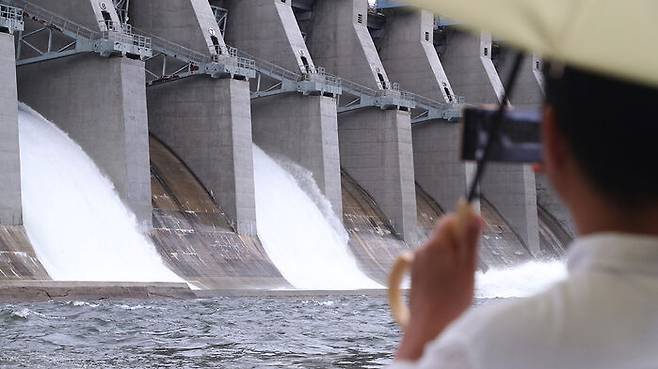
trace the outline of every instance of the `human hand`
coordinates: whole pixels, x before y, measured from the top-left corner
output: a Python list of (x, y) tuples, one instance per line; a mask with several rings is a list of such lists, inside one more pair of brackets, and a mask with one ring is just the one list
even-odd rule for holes
[(483, 227), (483, 219), (475, 213), (469, 205), (462, 203), (459, 215), (453, 214), (445, 216), (438, 224), (430, 240), (415, 252), (411, 270), (411, 286), (409, 306), (410, 310), (410, 320), (397, 355), (397, 359), (416, 360), (421, 357), (424, 346), (442, 332), (445, 327), (460, 316), (472, 304), (479, 240)]

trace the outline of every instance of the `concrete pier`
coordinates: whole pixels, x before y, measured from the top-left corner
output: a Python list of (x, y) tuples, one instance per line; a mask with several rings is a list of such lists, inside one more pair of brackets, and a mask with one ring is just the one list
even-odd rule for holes
[[(558, 238), (561, 242), (560, 247), (564, 248), (575, 237), (576, 233), (569, 211), (559, 198), (546, 177), (539, 174), (536, 178), (537, 205), (539, 209), (540, 237), (542, 248), (546, 248), (550, 238)], [(517, 108), (528, 109), (541, 109), (544, 99), (543, 88), (542, 61), (535, 56), (526, 56), (519, 74), (514, 95), (511, 100), (512, 105)], [(511, 56), (506, 54), (505, 63), (498, 69), (510, 69)], [(544, 233), (550, 232), (557, 236), (547, 237)], [(508, 70), (502, 70), (501, 74), (507, 74)]]
[[(256, 225), (254, 191), (251, 120), (249, 87), (248, 82), (231, 79), (215, 79), (202, 75), (167, 83), (153, 85), (147, 89), (149, 120), (149, 128), (154, 135), (173, 150), (192, 170), (216, 202), (223, 208), (237, 232), (244, 235), (256, 235)], [(205, 55), (214, 55), (226, 48), (207, 0), (168, 0), (157, 2), (132, 2), (129, 10), (133, 25), (154, 35), (180, 44)]]
[(298, 73), (311, 73), (316, 71), (316, 67), (310, 55), (291, 6), (292, 1), (270, 0), (225, 0), (224, 5), (228, 11), (228, 20), (225, 38), (228, 43), (242, 50), (259, 58), (267, 60), (288, 70)]
[(386, 26), (384, 34), (380, 42), (380, 56), (383, 64), (391, 80), (399, 81), (402, 88), (422, 96), (448, 103), (454, 102), (456, 98), (433, 43), (434, 33), (434, 15), (429, 11), (406, 8), (394, 8), (385, 10), (386, 20)]
[(18, 116), (16, 70), (14, 48), (14, 37), (10, 34), (0, 33), (0, 86), (3, 86), (0, 90), (0, 172), (3, 176), (0, 180), (0, 225), (22, 225), (21, 185), (19, 141), (18, 134)]
[(391, 88), (389, 79), (367, 27), (368, 5), (368, 0), (320, 0), (315, 2), (313, 18), (311, 25), (312, 31), (307, 39), (310, 51), (316, 63), (325, 67), (328, 72), (373, 89)]
[(434, 121), (412, 127), (413, 141), (414, 169), (416, 182), (446, 211), (453, 211), (459, 199), (465, 196), (475, 172), (475, 164), (461, 162), (459, 147), (461, 140), (461, 131), (460, 126), (456, 124)]
[(339, 137), (341, 148), (341, 165), (375, 200), (380, 208), (402, 238), (408, 242), (413, 243), (417, 241), (416, 207), (411, 129), (409, 121), (409, 113), (395, 110), (364, 109), (359, 111), (347, 113), (340, 116)]
[(237, 232), (246, 235), (256, 235), (256, 230), (253, 170), (252, 141), (249, 104), (249, 93), (245, 82), (231, 79), (213, 80), (204, 76), (199, 76), (165, 84), (153, 86), (148, 89), (149, 125), (152, 133), (175, 151), (198, 177), (206, 189), (227, 214)]
[[(310, 171), (313, 175), (319, 187), (331, 203), (336, 214), (342, 214), (342, 206), (336, 104), (335, 98), (318, 95), (303, 95), (299, 93), (289, 93), (252, 100), (252, 125), (254, 142), (268, 152), (285, 156)], [(223, 3), (228, 10), (228, 22), (225, 36), (228, 43), (260, 59), (266, 60), (295, 73), (311, 74), (317, 71), (313, 60), (307, 48), (296, 20), (290, 2), (282, 2), (278, 0), (234, 0)]]
[(129, 9), (130, 24), (149, 33), (203, 54), (227, 53), (227, 49), (213, 13), (207, 0), (162, 0), (158, 1), (131, 1)]
[[(422, 96), (438, 101), (449, 103), (454, 102), (456, 98), (433, 43), (434, 15), (427, 11), (401, 7), (386, 10), (386, 27), (380, 43), (380, 56), (390, 78), (399, 81), (402, 87)], [(469, 174), (472, 170), (472, 165), (463, 163), (459, 157), (461, 127), (457, 124), (438, 121), (431, 121), (412, 127), (415, 181), (423, 189), (445, 210), (453, 210), (458, 198), (463, 197), (469, 182)]]
[[(511, 226), (513, 230), (531, 252), (537, 256), (540, 251), (538, 232), (538, 225), (535, 180), (534, 174), (528, 166), (494, 164), (489, 167), (481, 185), (481, 190), (484, 196)], [(485, 33), (479, 37), (453, 30), (448, 36), (448, 44), (442, 59), (446, 72), (451, 81), (456, 94), (464, 96), (469, 103), (482, 103), (497, 104), (503, 96), (503, 85), (491, 59), (492, 47), (491, 37)]]
[[(367, 108), (338, 115), (338, 124), (341, 165), (374, 199), (402, 238), (413, 244), (417, 239), (416, 206), (410, 116), (408, 112)], [(315, 2), (311, 24), (312, 30), (307, 41), (315, 62), (326, 67), (328, 72), (376, 90), (388, 89), (392, 87), (367, 28), (367, 0), (324, 0)]]

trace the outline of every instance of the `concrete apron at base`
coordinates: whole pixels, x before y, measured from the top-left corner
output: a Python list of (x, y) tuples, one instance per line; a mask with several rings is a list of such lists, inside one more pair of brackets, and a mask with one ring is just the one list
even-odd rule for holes
[(416, 243), (416, 206), (410, 117), (409, 113), (396, 110), (365, 109), (339, 115), (339, 134), (341, 163), (346, 172), (351, 176), (370, 194), (404, 240), (411, 244)]
[(250, 101), (248, 82), (229, 79), (214, 80), (206, 76), (198, 76), (163, 84), (155, 85), (148, 88), (148, 99), (150, 130), (159, 139), (173, 150), (194, 173), (216, 202), (221, 205), (237, 232), (244, 235), (256, 235), (256, 227)]
[(144, 62), (119, 57), (105, 58), (95, 55), (77, 55), (71, 57), (18, 67), (18, 86), (19, 98), (65, 131), (90, 156), (103, 172), (108, 175), (122, 199), (136, 215), (142, 229), (151, 229), (151, 198), (149, 174), (148, 126), (146, 106)]
[(337, 124), (336, 105), (334, 98), (319, 96), (304, 96), (300, 94), (285, 94), (252, 101), (252, 121), (254, 142), (268, 152), (285, 156), (311, 172), (318, 186), (330, 202), (336, 215), (340, 217), (342, 213), (339, 148)]
[(34, 281), (9, 281), (0, 285), (0, 302), (4, 303), (9, 302), (65, 301), (70, 301), (75, 299), (90, 300), (123, 299), (152, 299), (173, 298), (180, 299), (197, 297), (185, 283), (175, 283), (153, 282), (148, 283), (132, 282), (104, 282), (36, 280)]

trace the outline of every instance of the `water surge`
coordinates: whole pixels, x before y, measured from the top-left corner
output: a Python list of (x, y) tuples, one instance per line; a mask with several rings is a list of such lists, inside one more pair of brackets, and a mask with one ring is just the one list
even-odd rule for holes
[(478, 272), (476, 276), (476, 298), (505, 298), (524, 297), (539, 293), (554, 283), (563, 279), (567, 276), (566, 268), (563, 262), (559, 261), (552, 261), (546, 262), (533, 261), (516, 266), (503, 269), (491, 269), (486, 272)]
[[(304, 191), (295, 177), (280, 164), (254, 144), (255, 193), (258, 234), (269, 257), (285, 278), (295, 287), (300, 289), (327, 290), (381, 288), (381, 286), (369, 279), (358, 267), (355, 259), (348, 249), (348, 235), (334, 213), (322, 210), (332, 208), (326, 197), (311, 197), (308, 193), (319, 193), (320, 190)], [(304, 187), (308, 186), (309, 174), (303, 178)]]
[(155, 248), (139, 230), (135, 216), (121, 201), (109, 179), (105, 177), (87, 154), (62, 131), (25, 105), (19, 107), (19, 138), (20, 142), (23, 218), (26, 231), (39, 259), (54, 280), (151, 282), (158, 281), (183, 282), (180, 278), (165, 266)]

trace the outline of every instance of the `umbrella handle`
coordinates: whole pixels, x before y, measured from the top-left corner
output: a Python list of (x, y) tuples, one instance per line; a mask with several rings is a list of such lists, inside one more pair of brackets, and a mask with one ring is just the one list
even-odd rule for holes
[(394, 320), (405, 330), (407, 326), (410, 318), (410, 311), (403, 299), (401, 284), (403, 278), (406, 272), (410, 269), (415, 255), (411, 252), (405, 252), (397, 257), (390, 272), (388, 282), (388, 296), (389, 304)]
[[(392, 267), (388, 281), (388, 296), (389, 304), (393, 318), (403, 329), (407, 328), (410, 318), (410, 310), (403, 300), (401, 285), (402, 280), (406, 272), (410, 270), (414, 259), (414, 253), (410, 252), (404, 252), (398, 256)], [(469, 218), (472, 214), (474, 210), (466, 200), (460, 199), (457, 206), (457, 215), (456, 230), (457, 234), (462, 234)]]

